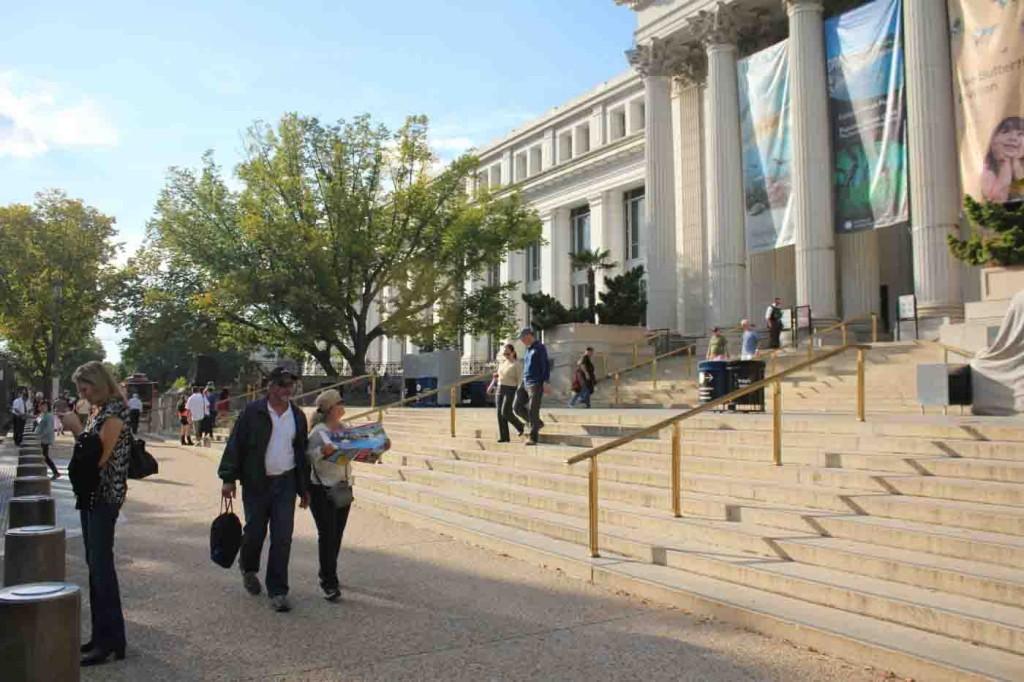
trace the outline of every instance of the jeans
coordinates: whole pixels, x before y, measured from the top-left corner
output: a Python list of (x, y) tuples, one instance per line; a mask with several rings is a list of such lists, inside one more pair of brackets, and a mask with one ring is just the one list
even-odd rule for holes
[(113, 551), (115, 526), (119, 513), (119, 505), (96, 501), (91, 510), (80, 510), (80, 517), (87, 562), (89, 570), (89, 597), (91, 617), (91, 639), (97, 649), (112, 650), (123, 648), (126, 642), (124, 618), (122, 612), (118, 582), (115, 568)]
[(344, 532), (352, 505), (339, 508), (335, 506), (328, 495), (326, 486), (310, 485), (310, 507), (318, 532), (319, 580), (321, 588), (325, 590), (334, 589), (340, 586), (337, 571), (338, 556)]
[(58, 475), (58, 470), (55, 464), (49, 455), (50, 444), (41, 444), (40, 447), (42, 451), (43, 456), (46, 463), (49, 467), (54, 475)]
[(514, 404), (518, 386), (499, 386), (499, 389), (496, 401), (496, 407), (499, 430), (499, 437), (501, 441), (506, 441), (510, 440), (509, 423), (521, 434), (524, 428), (523, 423), (517, 418), (513, 412)]
[(529, 385), (523, 384), (517, 388), (514, 412), (530, 426), (530, 439), (533, 443), (538, 440), (540, 430), (543, 426), (540, 416), (543, 394), (543, 384), (535, 384)]
[(270, 546), (267, 559), (266, 582), (267, 593), (270, 597), (288, 594), (288, 567), (293, 532), (296, 497), (296, 480), (294, 469), (279, 476), (267, 477), (263, 489), (252, 489), (243, 485), (242, 496), (245, 519), (239, 564), (242, 571), (255, 573), (259, 571), (261, 553), (269, 524), (270, 534)]
[(26, 420), (23, 416), (13, 415), (12, 422), (12, 428), (14, 441), (16, 445), (21, 445), (23, 438)]
[(569, 407), (574, 407), (579, 402), (581, 402), (589, 408), (591, 405), (590, 400), (592, 393), (591, 389), (586, 384), (582, 384), (579, 392), (575, 393), (569, 402)]

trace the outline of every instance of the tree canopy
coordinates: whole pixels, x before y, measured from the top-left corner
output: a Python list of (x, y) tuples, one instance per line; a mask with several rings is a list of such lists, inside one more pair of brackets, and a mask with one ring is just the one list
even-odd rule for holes
[(981, 203), (967, 195), (964, 200), (965, 212), (972, 226), (970, 237), (963, 241), (952, 235), (946, 236), (952, 254), (957, 258), (973, 266), (1012, 266), (1024, 264), (1024, 203), (1006, 204), (991, 202)]
[[(244, 135), (244, 157), (230, 183), (209, 152), (198, 169), (172, 168), (148, 228), (149, 243), (160, 262), (156, 267), (188, 280), (190, 309), (217, 322), (217, 333), (242, 347), (258, 345), (315, 357), (328, 374), (340, 373), (332, 360), (336, 350), (356, 373), (362, 373), (369, 344), (382, 335), (424, 336), (446, 319), (435, 308), (455, 302), (468, 303), (462, 292), (468, 277), (499, 264), (508, 252), (521, 249), (540, 238), (540, 221), (515, 193), (498, 199), (484, 193), (471, 201), (465, 189), (479, 162), (470, 155), (456, 160), (439, 172), (427, 142), (428, 126), (425, 117), (411, 117), (394, 133), (366, 116), (329, 125), (311, 117), (287, 114), (274, 126), (257, 122)], [(475, 312), (463, 307), (463, 319)]]

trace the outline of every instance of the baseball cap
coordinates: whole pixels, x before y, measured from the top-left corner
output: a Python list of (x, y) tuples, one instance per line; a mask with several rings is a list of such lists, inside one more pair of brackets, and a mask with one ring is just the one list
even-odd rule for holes
[(335, 389), (329, 389), (320, 393), (315, 400), (315, 405), (318, 411), (322, 413), (326, 413), (335, 405), (343, 403), (343, 399), (339, 391)]
[(269, 374), (268, 379), (269, 383), (280, 385), (296, 381), (297, 377), (289, 370), (282, 366), (275, 367)]

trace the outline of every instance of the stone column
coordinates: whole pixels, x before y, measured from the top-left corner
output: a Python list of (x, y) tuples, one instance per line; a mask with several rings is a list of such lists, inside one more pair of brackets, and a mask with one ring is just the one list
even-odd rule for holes
[(675, 201), (677, 252), (677, 284), (679, 288), (677, 303), (677, 318), (679, 331), (685, 335), (703, 335), (705, 331), (705, 288), (706, 256), (704, 227), (704, 176), (702, 127), (703, 92), (700, 85), (677, 80), (673, 111), (673, 122), (675, 133), (675, 154), (676, 188)]
[(541, 291), (557, 299), (568, 308), (572, 304), (571, 295), (569, 257), (570, 246), (569, 242), (568, 209), (558, 208), (541, 213), (542, 226), (542, 235), (545, 243), (541, 248)]
[(677, 329), (676, 251), (674, 207), (675, 194), (674, 183), (671, 96), (671, 79), (666, 76), (648, 74), (645, 80), (646, 175), (645, 196), (645, 238), (647, 269), (647, 325), (651, 328)]
[(915, 292), (921, 317), (962, 317), (961, 267), (948, 251), (946, 235), (959, 232), (959, 191), (951, 59), (948, 35), (948, 16), (944, 2), (903, 2), (906, 72), (909, 173)]
[[(609, 233), (610, 223), (608, 219), (608, 214), (611, 207), (606, 192), (591, 195), (588, 199), (590, 214), (590, 237), (592, 250), (611, 250), (611, 242)], [(604, 281), (608, 271), (597, 270), (595, 274), (595, 293), (600, 294), (604, 289)], [(615, 255), (609, 255), (611, 260), (615, 259)], [(598, 296), (595, 304), (601, 300)]]
[[(509, 253), (500, 267), (499, 274), (501, 283), (506, 284), (510, 282), (516, 282), (516, 287), (511, 295), (515, 304), (515, 311), (517, 322), (517, 326), (522, 327), (525, 323), (527, 315), (526, 305), (522, 298), (525, 288), (526, 274), (525, 253), (520, 251)], [(502, 342), (507, 340), (498, 340)]]
[(789, 20), (789, 74), (792, 97), (793, 200), (796, 254), (797, 305), (811, 305), (815, 320), (838, 319), (836, 265), (832, 184), (832, 168), (823, 28), (823, 5), (821, 0), (786, 0)]
[(705, 96), (705, 148), (706, 194), (708, 315), (706, 321), (708, 326), (734, 327), (746, 313), (747, 283), (741, 157), (741, 140), (738, 95), (737, 50), (735, 44), (721, 41), (717, 35), (707, 41), (707, 86)]

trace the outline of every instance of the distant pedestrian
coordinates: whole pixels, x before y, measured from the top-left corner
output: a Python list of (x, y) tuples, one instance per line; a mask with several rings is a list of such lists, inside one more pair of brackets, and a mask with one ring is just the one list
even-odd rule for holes
[(49, 401), (44, 399), (40, 405), (40, 415), (38, 419), (38, 427), (40, 435), (40, 445), (44, 459), (51, 471), (51, 479), (55, 480), (61, 476), (55, 464), (49, 454), (51, 446), (54, 444), (56, 431), (55, 420), (50, 408)]
[(741, 360), (753, 360), (757, 358), (759, 354), (759, 336), (749, 321), (745, 319), (741, 323), (743, 333), (741, 343)]
[(783, 330), (783, 319), (782, 298), (776, 297), (768, 307), (765, 314), (765, 320), (769, 335), (769, 348), (773, 349), (777, 349), (781, 347), (781, 334)]
[(82, 646), (82, 667), (106, 663), (112, 655), (119, 661), (125, 657), (126, 635), (113, 549), (116, 523), (127, 492), (127, 479), (132, 441), (125, 399), (116, 381), (100, 362), (93, 361), (79, 367), (72, 376), (80, 395), (95, 407), (89, 420), (84, 426), (73, 412), (62, 416), (66, 426), (78, 441), (69, 470), (77, 500), (89, 573), (89, 593), (92, 637)]
[(188, 414), (192, 432), (196, 439), (196, 445), (203, 445), (203, 421), (208, 413), (208, 404), (204, 396), (200, 387), (195, 386), (186, 403), (186, 409)]
[(729, 360), (727, 339), (721, 332), (720, 327), (713, 327), (706, 354), (706, 360), (719, 361), (725, 361)]
[(340, 599), (340, 586), (337, 567), (341, 543), (351, 510), (353, 481), (351, 464), (348, 458), (340, 455), (335, 462), (330, 459), (338, 451), (332, 440), (332, 434), (340, 434), (343, 430), (342, 420), (345, 410), (341, 394), (336, 389), (329, 389), (318, 395), (315, 402), (316, 408), (306, 450), (310, 466), (309, 506), (318, 532), (319, 584), (328, 602)]
[(189, 412), (187, 408), (187, 399), (183, 394), (179, 400), (176, 407), (176, 413), (178, 417), (180, 426), (179, 431), (181, 445), (194, 445), (191, 436), (191, 430)]
[(245, 523), (239, 563), (245, 589), (254, 596), (262, 592), (258, 576), (260, 557), (269, 525), (270, 541), (266, 574), (266, 585), (272, 608), (279, 612), (289, 612), (288, 591), (288, 568), (294, 523), (295, 499), (299, 497), (301, 509), (308, 507), (307, 421), (303, 411), (291, 401), (296, 377), (283, 367), (277, 367), (270, 374), (266, 397), (251, 402), (237, 419), (221, 459), (218, 474), (222, 482), (222, 497), (235, 498), (237, 481), (241, 480)]
[(529, 438), (526, 445), (538, 445), (539, 431), (545, 426), (540, 416), (543, 397), (550, 379), (550, 367), (546, 347), (536, 337), (532, 328), (524, 328), (518, 337), (527, 349), (524, 360), (523, 380), (516, 397), (515, 413), (529, 425)]
[(569, 407), (574, 407), (579, 403), (591, 408), (591, 399), (596, 383), (596, 374), (592, 360), (593, 348), (588, 346), (577, 363), (574, 373), (573, 386), (574, 395), (569, 403)]
[(521, 437), (524, 432), (524, 423), (514, 415), (513, 409), (517, 391), (522, 381), (522, 372), (514, 346), (510, 344), (505, 344), (494, 375), (496, 411), (499, 430), (499, 443), (510, 442), (509, 424), (513, 426)]
[[(222, 415), (228, 415), (230, 408), (230, 393), (229, 389), (225, 388), (221, 390), (215, 404), (215, 413), (214, 422), (216, 418)], [(216, 423), (214, 425), (216, 428)]]
[(31, 407), (28, 391), (23, 388), (12, 403), (11, 409), (12, 415), (12, 421), (13, 437), (16, 445), (21, 445), (23, 439), (24, 431)]
[(202, 428), (204, 442), (208, 443), (213, 441), (213, 431), (217, 413), (216, 408), (217, 399), (215, 387), (211, 381), (202, 392), (207, 403), (207, 414), (203, 421)]
[(139, 429), (139, 425), (143, 408), (143, 404), (138, 394), (139, 393), (133, 393), (127, 404), (129, 411), (129, 416), (132, 433), (137, 436)]

